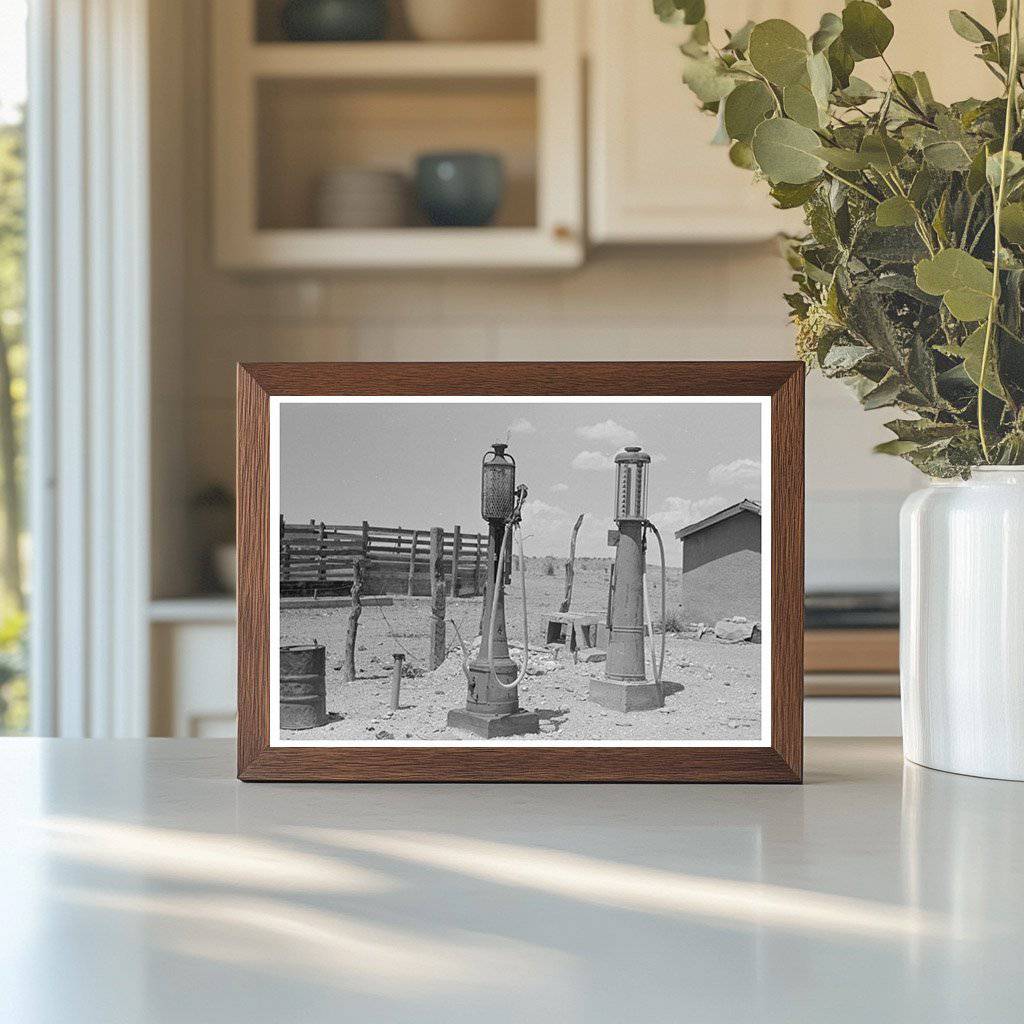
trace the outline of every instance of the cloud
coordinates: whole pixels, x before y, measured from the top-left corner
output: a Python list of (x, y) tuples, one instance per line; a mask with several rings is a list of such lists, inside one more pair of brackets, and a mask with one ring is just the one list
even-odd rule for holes
[(531, 422), (524, 418), (520, 418), (509, 424), (508, 429), (509, 434), (532, 434), (536, 432), (536, 428)]
[(666, 497), (657, 510), (649, 514), (649, 518), (659, 528), (666, 542), (675, 531), (700, 520), (728, 506), (730, 502), (718, 495), (695, 500), (678, 496)]
[(724, 486), (751, 483), (761, 484), (761, 464), (759, 460), (743, 459), (738, 459), (731, 462), (714, 466), (708, 473), (708, 479), (714, 486)]
[(576, 433), (579, 437), (596, 442), (603, 442), (620, 447), (637, 443), (637, 433), (609, 419), (592, 425), (577, 428)]
[(612, 457), (601, 452), (584, 450), (578, 453), (571, 462), (572, 468), (579, 470), (594, 470), (598, 471), (610, 469), (613, 465)]
[(564, 483), (557, 483), (552, 485), (550, 489), (552, 492), (559, 493), (567, 492), (569, 490), (569, 486)]

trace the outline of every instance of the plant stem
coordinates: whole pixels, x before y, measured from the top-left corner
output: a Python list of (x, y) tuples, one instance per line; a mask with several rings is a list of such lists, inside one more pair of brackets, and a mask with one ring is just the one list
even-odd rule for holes
[(853, 189), (863, 195), (876, 205), (879, 201), (878, 198), (854, 182), (850, 181), (835, 174), (827, 168), (822, 169), (824, 173), (835, 180)]
[(1011, 0), (1009, 13), (1010, 55), (1010, 72), (1008, 76), (1005, 118), (998, 189), (995, 199), (994, 216), (994, 246), (991, 296), (979, 373), (978, 394), (978, 421), (980, 439), (985, 462), (992, 463), (984, 422), (984, 388), (994, 326), (998, 309), (1001, 244), (1001, 217), (1006, 188), (1007, 163), (1016, 108), (1016, 94), (1019, 59), (1019, 26), (1020, 0)]

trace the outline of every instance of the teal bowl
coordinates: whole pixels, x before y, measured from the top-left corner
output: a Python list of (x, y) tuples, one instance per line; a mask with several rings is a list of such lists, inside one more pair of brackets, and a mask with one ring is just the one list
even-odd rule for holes
[(495, 154), (476, 152), (440, 152), (421, 155), (417, 160), (415, 180), (418, 202), (432, 225), (440, 227), (479, 227), (491, 224), (503, 199), (505, 183), (503, 160)]
[(288, 40), (307, 42), (370, 41), (382, 39), (387, 27), (387, 0), (288, 0), (281, 13), (281, 21), (284, 34)]

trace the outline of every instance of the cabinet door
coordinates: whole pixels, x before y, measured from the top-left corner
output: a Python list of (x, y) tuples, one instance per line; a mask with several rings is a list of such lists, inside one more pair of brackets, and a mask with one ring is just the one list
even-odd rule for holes
[[(687, 38), (689, 28), (662, 24), (653, 13), (650, 0), (590, 0), (589, 164), (590, 234), (594, 242), (697, 242), (759, 239), (800, 227), (799, 211), (781, 213), (770, 204), (765, 183), (753, 183), (751, 173), (732, 166), (725, 147), (709, 145), (717, 127), (713, 118), (699, 111), (695, 99), (682, 83), (679, 44)], [(711, 7), (714, 31), (740, 27), (747, 19), (788, 18), (806, 31), (816, 28), (822, 4), (803, 0), (738, 0)]]
[[(800, 211), (780, 212), (770, 206), (765, 185), (752, 183), (750, 174), (730, 165), (725, 148), (708, 144), (715, 131), (714, 120), (698, 111), (693, 97), (682, 83), (678, 44), (686, 38), (689, 28), (660, 24), (648, 0), (590, 0), (588, 22), (590, 29), (589, 190), (591, 239), (596, 242), (691, 242), (759, 239), (801, 227)], [(986, 98), (998, 94), (999, 84), (973, 55), (972, 45), (954, 35), (945, 7), (906, 0), (886, 10), (897, 30), (887, 56), (896, 69), (927, 71), (936, 97), (946, 103), (971, 96)], [(710, 6), (715, 30), (740, 27), (747, 19), (786, 18), (810, 34), (824, 10), (841, 11), (842, 3), (805, 0), (737, 0)], [(957, 5), (990, 26), (993, 18), (990, 0), (965, 0)], [(858, 74), (878, 84), (889, 76), (879, 61), (859, 65)]]

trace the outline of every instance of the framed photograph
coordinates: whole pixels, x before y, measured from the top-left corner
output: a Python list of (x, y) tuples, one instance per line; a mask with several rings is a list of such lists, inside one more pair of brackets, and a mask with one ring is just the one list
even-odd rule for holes
[(246, 780), (405, 781), (800, 782), (802, 773), (804, 368), (800, 362), (609, 362), (601, 363), (407, 363), (245, 364), (238, 367), (238, 775)]

